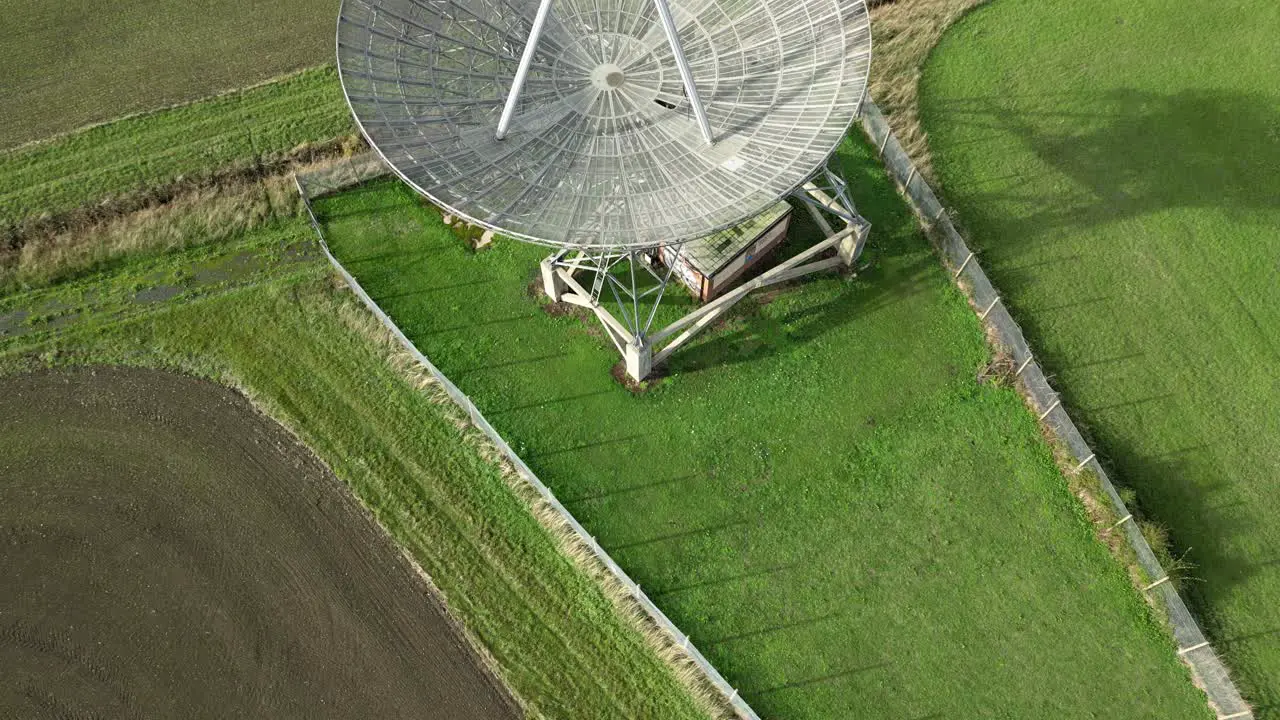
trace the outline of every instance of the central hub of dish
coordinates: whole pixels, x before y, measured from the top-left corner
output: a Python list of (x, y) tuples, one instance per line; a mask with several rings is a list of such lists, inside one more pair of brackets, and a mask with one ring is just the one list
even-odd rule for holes
[(612, 63), (602, 63), (593, 69), (590, 75), (590, 79), (593, 86), (601, 90), (605, 91), (617, 89), (623, 85), (625, 81), (625, 76), (621, 67)]

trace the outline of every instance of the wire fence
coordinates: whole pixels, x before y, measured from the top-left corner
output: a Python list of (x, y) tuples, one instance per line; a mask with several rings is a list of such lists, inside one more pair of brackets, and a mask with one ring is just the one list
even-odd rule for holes
[(423, 354), (369, 295), (332, 253), (311, 204), (312, 198), (378, 177), (389, 175), (385, 165), (372, 153), (336, 162), (329, 168), (295, 178), (303, 203), (324, 255), (352, 291), (417, 362), (431, 374), (457, 406), (465, 412), (472, 422), (494, 445), (597, 559), (628, 592), (657, 628), (666, 633), (704, 676), (708, 683), (721, 693), (727, 706), (744, 720), (761, 720), (755, 712), (732, 686), (694, 645), (690, 637), (682, 632), (651, 600), (564, 506), (484, 417), (472, 400)]
[(1188, 664), (1197, 683), (1204, 689), (1219, 720), (1253, 718), (1251, 710), (1172, 583), (1096, 455), (1077, 428), (1037, 361), (1021, 330), (1003, 304), (999, 292), (985, 274), (978, 259), (955, 228), (945, 208), (893, 134), (879, 109), (868, 95), (864, 100), (860, 122), (864, 132), (877, 149), (884, 166), (924, 225), (938, 238), (940, 251), (955, 280), (969, 296), (980, 319), (993, 331), (1001, 350), (1011, 355), (1018, 379), (1041, 420), (1067, 448), (1076, 462), (1074, 473), (1090, 468), (1097, 474), (1102, 489), (1120, 520), (1112, 530), (1121, 529), (1147, 581), (1141, 590), (1165, 608), (1180, 657)]

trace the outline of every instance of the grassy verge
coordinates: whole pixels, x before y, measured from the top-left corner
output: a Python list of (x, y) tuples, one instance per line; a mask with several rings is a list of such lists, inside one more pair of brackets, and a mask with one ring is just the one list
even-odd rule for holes
[(0, 97), (5, 109), (0, 115), (0, 149), (116, 117), (241, 87), (293, 70), (326, 62), (333, 57), (333, 37), (338, 7), (336, 0), (285, 0), (248, 4), (234, 0), (206, 0), (198, 5), (137, 0), (115, 0), (111, 2), (9, 0), (3, 4), (6, 33), (4, 53), (0, 53)]
[(926, 176), (930, 176), (931, 170), (926, 137), (919, 123), (918, 105), (921, 70), (929, 53), (950, 26), (968, 11), (987, 0), (894, 0), (876, 5), (871, 11), (874, 45), (873, 62), (869, 93), (885, 115), (898, 140)]
[[(198, 248), (155, 257), (135, 256), (105, 274), (6, 299), (5, 310), (50, 303), (88, 309), (60, 328), (0, 340), (0, 372), (18, 372), (32, 366), (112, 363), (173, 368), (241, 387), (256, 403), (299, 435), (335, 471), (441, 589), (449, 605), (534, 717), (705, 717), (694, 700), (592, 578), (564, 554), (558, 541), (539, 523), (452, 408), (414, 386), (384, 331), (347, 292), (336, 289), (326, 264), (281, 252), (310, 231), (297, 218), (285, 224), (263, 227), (223, 246)], [(138, 306), (138, 292), (186, 278), (211, 255), (254, 258), (255, 282), (230, 282), (150, 307)]]
[(1023, 0), (1000, 0), (964, 19), (939, 45), (923, 76), (922, 109), (943, 190), (992, 277), (1070, 405), (1147, 515), (1163, 524), (1175, 556), (1191, 566), (1183, 589), (1261, 717), (1280, 717), (1280, 580), (1279, 547), (1280, 387), (1275, 369), (1280, 358), (1280, 287), (1273, 240), (1280, 231), (1280, 77), (1274, 70), (1274, 38), (1280, 34), (1280, 6), (1258, 0), (1227, 6), (1149, 0), (1120, 7), (1092, 0), (1051, 6)]
[(114, 216), (96, 223), (28, 235), (19, 247), (0, 253), (0, 293), (46, 286), (124, 262), (133, 254), (168, 251), (222, 242), (297, 213), (301, 204), (295, 185), (288, 176), (273, 175), (250, 181), (228, 181), (180, 195), (166, 203), (140, 211)]
[[(1100, 542), (1015, 391), (977, 380), (990, 358), (976, 321), (863, 143), (850, 142), (838, 157), (863, 212), (875, 220), (876, 267), (859, 279), (823, 278), (757, 299), (721, 328), (673, 358), (670, 376), (633, 395), (609, 377), (617, 354), (589, 323), (545, 311), (527, 290), (543, 251), (507, 241), (473, 252), (410, 192), (392, 182), (374, 184), (318, 202), (334, 250), (403, 328), (479, 405), (541, 477), (763, 715), (796, 718), (865, 717), (892, 713), (907, 717), (1206, 717), (1207, 709), (1173, 654), (1170, 641)], [(794, 243), (813, 241), (802, 222)]]
[(42, 216), (61, 216), (89, 205), (101, 205), (159, 188), (165, 197), (213, 177), (280, 163), (292, 153), (310, 158), (305, 145), (330, 142), (355, 132), (342, 95), (335, 68), (325, 67), (302, 72), (280, 80), (179, 107), (128, 118), (41, 143), (0, 153), (0, 246), (5, 245), (3, 232), (15, 238), (24, 224)]

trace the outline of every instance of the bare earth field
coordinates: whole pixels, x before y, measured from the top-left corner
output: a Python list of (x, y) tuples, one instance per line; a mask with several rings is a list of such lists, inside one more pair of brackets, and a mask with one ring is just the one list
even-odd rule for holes
[(0, 578), (0, 717), (341, 717), (516, 718), (521, 713), (465, 642), (433, 593), (335, 477), (286, 431), (254, 410), (242, 396), (215, 384), (157, 370), (96, 369), (0, 377)]
[(114, 0), (105, 3), (88, 0), (0, 0), (0, 17), (4, 18), (5, 40), (0, 67), (0, 148), (10, 147), (83, 126), (264, 81), (273, 76), (332, 60), (338, 0), (275, 0), (271, 2), (245, 2), (238, 0), (204, 0), (198, 3), (160, 2), (153, 0)]

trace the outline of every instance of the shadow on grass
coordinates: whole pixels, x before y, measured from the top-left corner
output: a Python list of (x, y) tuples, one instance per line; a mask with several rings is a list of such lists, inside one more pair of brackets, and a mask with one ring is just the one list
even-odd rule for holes
[[(1119, 476), (1144, 482), (1153, 478), (1160, 478), (1165, 487), (1158, 495), (1138, 493), (1137, 510), (1147, 517), (1156, 518), (1167, 531), (1170, 549), (1187, 567), (1174, 573), (1181, 577), (1180, 587), (1195, 608), (1211, 608), (1217, 603), (1213, 597), (1232, 592), (1234, 588), (1267, 569), (1266, 565), (1243, 553), (1234, 538), (1247, 538), (1257, 531), (1247, 513), (1233, 512), (1241, 503), (1223, 498), (1239, 497), (1232, 478), (1218, 474), (1207, 480), (1204, 472), (1196, 470), (1192, 465), (1216, 462), (1212, 442), (1156, 455), (1144, 455), (1140, 449), (1112, 442)], [(1215, 627), (1216, 617), (1201, 618), (1210, 627), (1212, 636), (1223, 637), (1223, 628)], [(1211, 531), (1217, 542), (1194, 544), (1189, 538), (1210, 536)], [(1146, 402), (1161, 402), (1162, 397), (1152, 397)]]
[(773, 633), (814, 626), (840, 616), (842, 612), (832, 612), (791, 621), (775, 623), (765, 627), (720, 638), (700, 641), (700, 645), (707, 649), (739, 641), (762, 637)]
[(539, 316), (537, 312), (529, 312), (505, 317), (483, 320), (420, 331), (418, 334), (424, 336), (434, 335), (452, 332), (465, 331), (478, 327), (530, 321), (536, 320)]
[(726, 521), (682, 531), (660, 535), (623, 543), (612, 544), (610, 551), (616, 554), (632, 549), (656, 544), (682, 540), (688, 538), (706, 535), (748, 525), (751, 521), (747, 519), (739, 519)]
[[(1025, 98), (973, 97), (935, 101), (929, 109), (932, 125), (968, 131), (979, 152), (1010, 156), (1010, 137), (1038, 160), (1025, 165), (1034, 169), (955, 189), (977, 244), (999, 254), (992, 280), (1011, 295), (1054, 272), (1079, 272), (1081, 253), (1052, 260), (1033, 260), (1046, 252), (1044, 245), (1066, 237), (1095, 246), (1072, 249), (1114, 258), (1108, 245), (1129, 240), (1119, 223), (1171, 210), (1205, 208), (1240, 214), (1277, 210), (1280, 200), (1280, 97), (1258, 92), (1190, 90), (1169, 94), (1123, 89), (1085, 96), (1036, 96), (1047, 110), (1025, 111)], [(1183, 588), (1196, 609), (1214, 608), (1217, 600), (1271, 566), (1248, 555), (1236, 540), (1257, 532), (1235, 501), (1242, 493), (1222, 470), (1218, 450), (1224, 437), (1189, 437), (1191, 447), (1158, 455), (1133, 443), (1101, 421), (1091, 443), (1111, 457), (1119, 474), (1140, 488), (1138, 505), (1168, 527), (1171, 547), (1185, 550), (1190, 567)], [(1177, 399), (1167, 392), (1091, 406), (1081, 402), (1068, 382), (1062, 389), (1063, 402), (1082, 410), (1084, 420), (1119, 411), (1115, 418), (1129, 417), (1138, 406), (1155, 415)], [(1040, 313), (1079, 308), (1082, 313), (1105, 314), (1108, 310), (1090, 305), (1117, 299), (1108, 297), (1032, 311), (1019, 319), (1033, 346), (1042, 346)], [(1116, 373), (1133, 363), (1145, 362), (1146, 352), (1121, 352), (1084, 363), (1061, 362), (1070, 372), (1100, 365), (1097, 370)], [(1211, 616), (1202, 618), (1214, 636), (1222, 637), (1223, 627)], [(1183, 238), (1146, 237), (1146, 242), (1183, 242)], [(1195, 228), (1187, 228), (1185, 242), (1194, 242)]]
[(725, 324), (707, 338), (672, 355), (668, 362), (672, 373), (690, 373), (742, 363), (752, 363), (774, 354), (788, 351), (870, 314), (932, 289), (923, 281), (935, 273), (937, 260), (931, 255), (923, 255), (890, 275), (873, 269), (841, 289), (839, 295), (826, 303), (774, 316), (761, 312), (762, 303), (778, 293), (801, 292), (803, 283), (812, 282), (817, 278), (806, 278), (743, 300), (728, 317)]
[(688, 591), (731, 584), (753, 579), (771, 577), (802, 566), (796, 562), (782, 565), (695, 582), (691, 582), (655, 590), (648, 590), (651, 598), (665, 597)]
[[(981, 219), (1002, 227), (999, 237), (983, 239), (986, 243), (1004, 237), (1016, 244), (1065, 230), (1087, 228), (1170, 209), (1203, 207), (1242, 210), (1275, 210), (1280, 189), (1280, 99), (1263, 94), (1196, 90), (1164, 95), (1136, 90), (1117, 90), (1093, 96), (1057, 98), (1061, 111), (1028, 112), (1015, 109), (1007, 97), (980, 97), (938, 102), (934, 107), (937, 124), (993, 130), (984, 137), (996, 145), (1003, 145), (1005, 133), (1012, 134), (1044, 164), (1070, 179), (1077, 192), (1067, 199), (1014, 189), (994, 191), (973, 190), (966, 204), (968, 211), (981, 214), (984, 208), (1003, 208), (1002, 201), (1026, 204), (1026, 213)], [(1012, 175), (1002, 180), (1030, 182), (1033, 176)]]
[(396, 293), (392, 293), (381, 296), (381, 301), (385, 302), (403, 298), (423, 295), (442, 291), (455, 290), (460, 288), (478, 286), (496, 283), (496, 279), (488, 279), (474, 280), (456, 283), (445, 284), (422, 288), (417, 288), (412, 290)]
[[(343, 263), (348, 269), (359, 268), (364, 265), (372, 265), (376, 267), (384, 265), (389, 261), (395, 261), (399, 263), (405, 263), (424, 259), (430, 256), (442, 254), (450, 250), (445, 247), (415, 249), (411, 251), (392, 250), (361, 256), (352, 257), (343, 259)], [(326, 223), (329, 218), (325, 217)]]
[(600, 500), (616, 496), (629, 494), (683, 483), (695, 480), (702, 479), (703, 475), (691, 474), (683, 474), (675, 477), (594, 492), (568, 499), (562, 499), (567, 504), (571, 504), (596, 500)]
[[(825, 303), (775, 316), (761, 312), (762, 305), (783, 294), (805, 292), (805, 286), (832, 275), (822, 272), (754, 293), (741, 301), (711, 333), (673, 354), (667, 362), (672, 373), (692, 373), (742, 363), (751, 363), (817, 339), (825, 334), (923, 292), (937, 291), (931, 282), (938, 280), (938, 262), (934, 253), (921, 251), (926, 244), (913, 216), (905, 213), (886, 187), (886, 178), (873, 167), (844, 152), (833, 157), (833, 167), (843, 176), (857, 195), (858, 211), (873, 222), (867, 248), (860, 262), (863, 268), (853, 277), (847, 276), (837, 295)], [(744, 282), (817, 243), (824, 236), (806, 211), (794, 206), (788, 237), (769, 262), (759, 264), (743, 277)]]
[(502, 408), (486, 411), (486, 416), (491, 417), (534, 408), (539, 408), (550, 405), (558, 405), (577, 401), (599, 396), (611, 394), (614, 390), (611, 388), (589, 392), (568, 395)]
[(522, 365), (535, 364), (566, 357), (567, 353), (562, 352), (540, 355), (532, 357), (516, 359), (504, 362), (492, 363), (469, 368), (458, 369), (451, 372), (455, 379), (468, 375), (496, 369), (507, 368)]
[(867, 672), (890, 666), (885, 661), (821, 676), (788, 682), (761, 690), (750, 692), (752, 696), (764, 696), (781, 691), (804, 688), (815, 685), (837, 681)]
[(526, 453), (524, 459), (528, 462), (539, 460), (554, 456), (607, 446), (628, 445), (643, 437), (639, 435), (630, 435), (624, 437), (608, 439), (602, 439), (594, 442), (584, 443), (548, 451), (540, 452)]

